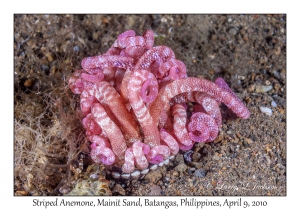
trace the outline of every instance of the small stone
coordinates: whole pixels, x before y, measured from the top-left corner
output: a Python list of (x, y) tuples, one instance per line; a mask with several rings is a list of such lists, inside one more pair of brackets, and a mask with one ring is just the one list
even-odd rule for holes
[(190, 176), (193, 172), (189, 169), (191, 168), (188, 168), (187, 172)]
[(265, 83), (268, 87), (271, 83), (269, 80), (266, 80)]
[(28, 195), (28, 192), (24, 191), (16, 191), (15, 194), (15, 196), (24, 196)]
[(279, 47), (275, 47), (274, 49), (274, 53), (277, 55), (280, 55), (281, 51), (281, 47), (277, 46)]
[(281, 114), (285, 114), (285, 110), (281, 108), (278, 108), (279, 113)]
[(177, 171), (173, 171), (173, 176), (179, 176), (179, 173)]
[(278, 92), (279, 91), (281, 86), (280, 85), (279, 83), (275, 83), (274, 85), (274, 89)]
[(196, 152), (192, 155), (192, 159), (194, 162), (198, 162), (200, 160), (201, 154), (197, 152), (196, 154)]
[(267, 56), (264, 55), (260, 57), (259, 62), (260, 64), (264, 64), (268, 62), (268, 60)]
[(269, 116), (272, 116), (272, 110), (270, 108), (266, 107), (259, 107), (261, 112), (264, 113)]
[(233, 36), (237, 34), (237, 32), (235, 28), (231, 28), (229, 31), (229, 34)]
[(49, 71), (49, 66), (45, 64), (42, 64), (41, 66), (41, 70), (45, 71)]
[(247, 77), (239, 75), (237, 78), (240, 80), (243, 80)]
[[(170, 180), (170, 178), (168, 177), (164, 177), (164, 182), (169, 182)], [(167, 183), (164, 184), (167, 185)]]
[(194, 167), (198, 169), (199, 169), (203, 167), (203, 162), (199, 161), (201, 162), (189, 162), (188, 165), (192, 167)]
[(280, 73), (280, 76), (284, 81), (286, 77), (286, 71), (284, 70), (283, 69)]
[(49, 75), (50, 71), (50, 69), (48, 65), (44, 64), (41, 65), (41, 70), (44, 71), (45, 74), (48, 75)]
[(272, 107), (277, 107), (277, 103), (274, 101), (272, 101), (271, 104)]
[(158, 170), (154, 170), (156, 171), (151, 171), (145, 176), (145, 180), (149, 181), (151, 183), (157, 183), (162, 177), (162, 175), (160, 171)]
[(34, 80), (30, 78), (28, 79), (24, 82), (24, 86), (28, 88), (32, 87)]
[(176, 154), (175, 162), (178, 164), (184, 163), (184, 158), (182, 154), (178, 154), (177, 156)]
[(278, 72), (274, 70), (272, 73), (275, 78), (280, 79), (280, 74)]
[(198, 169), (194, 172), (194, 176), (198, 177), (203, 178), (206, 176), (206, 173), (204, 169)]
[(207, 72), (212, 76), (215, 74), (214, 70), (212, 69)]
[(219, 157), (220, 156), (214, 155), (212, 159), (215, 160), (219, 160), (221, 158)]
[(244, 141), (245, 141), (249, 144), (252, 144), (253, 142), (254, 141), (249, 138), (245, 138)]
[(253, 92), (254, 91), (256, 86), (253, 84), (251, 84), (248, 88), (248, 92)]
[(103, 19), (102, 17), (102, 23), (107, 24), (105, 23), (109, 23), (109, 19), (108, 19), (104, 17)]
[(51, 69), (51, 74), (55, 74), (58, 70), (59, 69), (55, 66), (52, 66)]
[(161, 187), (157, 185), (153, 185), (155, 186), (151, 186), (150, 191), (151, 192), (147, 195), (155, 196), (156, 195), (161, 195)]
[(217, 180), (212, 180), (211, 183), (214, 188), (217, 186)]
[(112, 193), (116, 193), (122, 195), (126, 195), (126, 191), (124, 189), (120, 184), (116, 184), (113, 189), (112, 192)]
[(254, 80), (256, 76), (256, 74), (255, 73), (251, 73), (251, 81), (255, 81)]
[(192, 161), (191, 155), (192, 157), (193, 152), (194, 151), (190, 150), (188, 151), (185, 153), (184, 152), (184, 157), (185, 161), (189, 162)]
[(181, 173), (186, 171), (188, 167), (187, 166), (187, 165), (183, 163), (178, 165), (175, 167), (175, 170)]
[(189, 170), (193, 172), (197, 169), (194, 168), (190, 168)]
[(48, 62), (52, 62), (54, 59), (52, 53), (51, 54), (50, 52), (45, 55), (45, 56)]
[(95, 180), (99, 178), (99, 175), (97, 174), (91, 174), (90, 177), (91, 180)]
[(80, 50), (81, 49), (77, 46), (74, 46), (73, 49), (74, 52), (79, 52)]
[(246, 43), (249, 39), (247, 34), (246, 34), (243, 35), (243, 39)]
[(213, 142), (214, 144), (215, 142), (215, 144), (220, 142), (224, 139), (224, 135), (219, 135)]
[(259, 85), (261, 86), (256, 86), (256, 92), (259, 93), (265, 93), (273, 89), (273, 86), (267, 86)]

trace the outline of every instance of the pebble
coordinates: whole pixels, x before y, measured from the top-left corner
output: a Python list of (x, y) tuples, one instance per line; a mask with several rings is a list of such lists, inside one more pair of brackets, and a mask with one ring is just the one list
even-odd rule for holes
[(74, 46), (73, 49), (74, 52), (79, 52), (80, 50), (81, 49), (77, 46)]
[(191, 150), (187, 151), (184, 155), (184, 157), (185, 161), (189, 162), (192, 161), (191, 155), (192, 157), (193, 152), (194, 151)]
[(248, 92), (253, 92), (254, 91), (256, 86), (253, 84), (251, 84), (248, 88)]
[(195, 152), (192, 156), (192, 160), (195, 162), (199, 161), (201, 156), (201, 154), (197, 152)]
[(43, 71), (48, 75), (49, 74), (49, 70), (50, 70), (49, 66), (45, 64), (42, 64), (41, 67), (42, 72)]
[(95, 180), (99, 178), (99, 175), (97, 174), (91, 174), (90, 177), (91, 180)]
[(280, 74), (276, 71), (274, 71), (272, 72), (274, 77), (278, 79), (280, 79)]
[(187, 165), (182, 163), (182, 164), (177, 165), (175, 168), (175, 170), (181, 173), (186, 171), (188, 167), (187, 166)]
[[(213, 141), (215, 144), (220, 142), (224, 139), (224, 135), (220, 135)], [(194, 161), (196, 161), (195, 159)]]
[(179, 173), (177, 171), (173, 171), (173, 176), (179, 176)]
[(180, 155), (176, 155), (175, 162), (179, 164), (184, 163), (184, 158), (182, 154), (178, 154)]
[(246, 43), (249, 39), (247, 34), (246, 34), (243, 35), (243, 39)]
[(170, 178), (165, 176), (164, 179), (165, 186), (167, 183), (168, 181), (169, 183), (170, 179)]
[(213, 156), (213, 160), (219, 160), (221, 158), (219, 156), (215, 155)]
[(254, 141), (249, 138), (245, 138), (244, 141), (245, 141), (249, 144), (252, 144), (253, 142)]
[(277, 103), (274, 101), (271, 102), (272, 107), (277, 107)]
[(281, 51), (281, 47), (278, 46), (274, 48), (274, 52), (276, 55), (280, 55)]
[(240, 80), (243, 80), (247, 77), (239, 75), (237, 78)]
[(28, 88), (31, 87), (32, 87), (34, 80), (30, 78), (28, 79), (24, 82), (24, 86)]
[(266, 80), (265, 83), (268, 87), (271, 83), (269, 80)]
[(52, 53), (49, 52), (48, 54), (47, 52), (45, 56), (48, 62), (52, 62), (54, 59)]
[(120, 184), (116, 184), (113, 189), (112, 191), (113, 193), (117, 193), (121, 195), (126, 195), (126, 191), (124, 189)]
[(283, 69), (280, 73), (280, 76), (284, 81), (286, 77), (286, 71), (284, 70)]
[(152, 183), (157, 183), (162, 177), (162, 175), (160, 171), (159, 170), (155, 170), (150, 172), (145, 176), (145, 180), (146, 180)]
[(194, 167), (198, 169), (202, 168), (203, 166), (203, 162), (199, 161), (201, 162), (191, 162), (187, 163), (190, 165), (188, 166)]
[(190, 168), (189, 170), (193, 172), (197, 169), (194, 168)]
[(261, 86), (256, 86), (256, 92), (259, 93), (264, 93), (269, 91), (273, 89), (273, 86), (269, 86), (259, 85)]
[(17, 196), (27, 196), (28, 194), (28, 192), (24, 191), (16, 191), (15, 194)]
[(235, 34), (236, 36), (237, 32), (235, 28), (231, 28), (229, 31), (229, 34), (234, 36)]
[(198, 169), (194, 172), (194, 176), (198, 177), (203, 178), (206, 176), (206, 173), (204, 169)]
[(272, 110), (270, 108), (266, 107), (259, 107), (261, 112), (264, 113), (269, 116), (272, 116)]
[(157, 185), (153, 185), (155, 186), (151, 186), (150, 191), (151, 192), (147, 195), (155, 196), (156, 195), (161, 195), (161, 187)]
[(229, 136), (230, 135), (232, 134), (232, 130), (231, 132), (230, 130), (226, 132)]
[(279, 83), (275, 83), (274, 85), (274, 89), (278, 92), (281, 87)]
[(207, 72), (212, 76), (215, 74), (214, 69), (212, 69)]
[(214, 188), (217, 186), (217, 180), (212, 180), (211, 183)]

